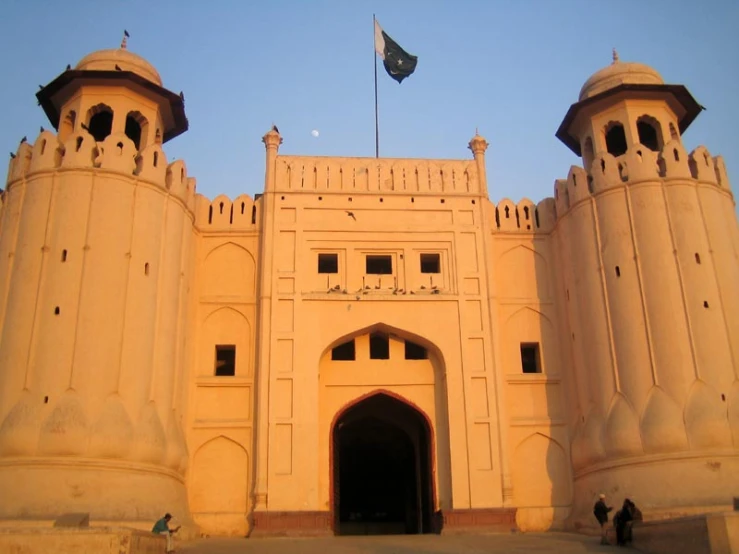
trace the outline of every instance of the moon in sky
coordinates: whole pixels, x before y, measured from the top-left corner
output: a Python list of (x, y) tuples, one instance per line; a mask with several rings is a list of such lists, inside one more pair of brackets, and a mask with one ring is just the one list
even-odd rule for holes
[(319, 131), (314, 129), (314, 130), (311, 131), (311, 135), (314, 137), (318, 137), (319, 135)]

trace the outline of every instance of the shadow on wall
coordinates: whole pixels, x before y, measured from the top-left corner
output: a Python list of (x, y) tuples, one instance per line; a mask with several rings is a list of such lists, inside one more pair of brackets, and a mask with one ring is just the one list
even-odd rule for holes
[(502, 347), (507, 350), (503, 370), (506, 375), (510, 424), (509, 436), (513, 501), (517, 509), (516, 522), (521, 531), (541, 531), (563, 528), (572, 504), (572, 476), (568, 450), (569, 443), (564, 406), (566, 398), (560, 380), (563, 367), (570, 357), (567, 345), (560, 342), (557, 332), (557, 318), (552, 290), (556, 289), (548, 260), (552, 260), (553, 243), (536, 238), (513, 248), (500, 257), (500, 271), (509, 273), (501, 292), (501, 304), (505, 305), (508, 297), (513, 312), (506, 321)]

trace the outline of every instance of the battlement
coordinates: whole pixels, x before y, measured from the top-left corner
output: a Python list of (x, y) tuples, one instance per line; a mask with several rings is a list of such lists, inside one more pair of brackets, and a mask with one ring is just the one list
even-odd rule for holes
[(432, 160), (410, 159), (278, 156), (276, 162), (276, 190), (294, 192), (306, 191), (369, 192), (395, 192), (421, 194), (426, 193), (479, 194), (481, 190), (476, 162), (472, 160)]
[(248, 195), (244, 194), (237, 197), (232, 201), (226, 195), (220, 195), (211, 201), (203, 195), (197, 194), (195, 198), (195, 226), (203, 232), (256, 231), (262, 204), (259, 199), (255, 200)]
[(622, 155), (617, 157), (607, 153), (601, 153), (595, 156), (589, 171), (577, 166), (571, 166), (567, 179), (556, 179), (554, 186), (556, 211), (557, 217), (561, 217), (579, 202), (612, 188), (636, 184), (641, 182), (678, 179), (691, 180), (721, 188), (732, 194), (724, 161), (721, 156), (712, 157), (704, 146), (698, 146), (689, 155), (679, 140), (675, 139), (665, 144), (660, 152), (653, 151), (640, 144), (635, 144)]
[(516, 204), (509, 199), (505, 198), (498, 202), (497, 206), (493, 205), (494, 209), (494, 227), (498, 232), (507, 233), (548, 233), (553, 229), (556, 218), (555, 211), (555, 200), (551, 198), (546, 198), (535, 205), (531, 200), (524, 198)]
[(188, 177), (184, 161), (178, 160), (168, 164), (166, 156), (160, 144), (153, 144), (139, 152), (132, 141), (123, 133), (111, 134), (99, 143), (92, 136), (84, 130), (71, 134), (64, 143), (51, 131), (43, 130), (32, 144), (25, 141), (20, 144), (14, 157), (10, 161), (7, 179), (7, 188), (11, 188), (17, 182), (41, 172), (60, 170), (99, 169), (118, 173), (151, 183), (183, 201), (190, 212), (194, 211), (196, 183), (194, 178)]

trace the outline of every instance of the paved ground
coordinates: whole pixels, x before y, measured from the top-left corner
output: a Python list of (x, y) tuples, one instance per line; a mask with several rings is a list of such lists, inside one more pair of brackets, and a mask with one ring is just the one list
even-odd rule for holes
[(434, 535), (308, 538), (234, 539), (203, 539), (176, 546), (178, 554), (405, 554), (571, 554), (614, 552), (616, 547), (599, 545), (599, 537), (560, 533), (541, 534), (493, 534), (445, 536)]

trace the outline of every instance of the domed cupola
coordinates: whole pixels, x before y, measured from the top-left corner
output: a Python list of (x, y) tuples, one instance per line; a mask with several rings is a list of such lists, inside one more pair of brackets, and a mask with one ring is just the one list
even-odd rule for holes
[(681, 135), (703, 109), (684, 86), (667, 84), (656, 70), (645, 64), (632, 62), (621, 62), (614, 48), (612, 64), (596, 72), (585, 82), (580, 91), (579, 101), (571, 106), (555, 135), (576, 154), (582, 156), (585, 168), (589, 169), (595, 155), (601, 152), (607, 152), (617, 157), (623, 154), (632, 144), (640, 144), (654, 151), (660, 151), (665, 143), (675, 139), (679, 140)]
[(112, 133), (125, 133), (133, 142), (138, 151), (152, 144), (166, 142), (186, 131), (189, 125), (184, 110), (184, 99), (182, 94), (176, 94), (163, 87), (161, 78), (155, 67), (142, 57), (129, 51), (127, 47), (127, 32), (119, 48), (96, 51), (85, 56), (74, 68), (70, 66), (62, 73), (37, 93), (37, 98), (52, 125), (59, 131), (59, 137), (63, 141), (74, 132), (84, 129), (100, 142)]

